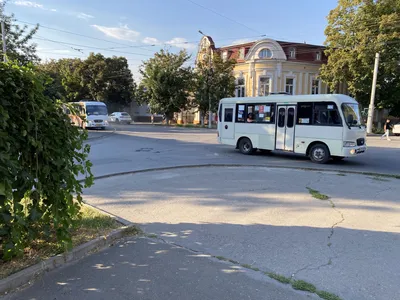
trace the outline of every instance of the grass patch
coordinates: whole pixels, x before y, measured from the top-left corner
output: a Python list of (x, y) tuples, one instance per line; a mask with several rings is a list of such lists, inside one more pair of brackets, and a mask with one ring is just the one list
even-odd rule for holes
[(369, 178), (376, 181), (386, 182), (390, 182), (390, 180), (384, 178), (379, 176), (374, 176), (376, 177), (367, 177)]
[[(400, 179), (400, 175), (387, 174), (383, 174), (370, 172), (361, 172), (362, 175), (374, 177), (385, 178), (391, 178)], [(357, 172), (356, 174), (358, 174)]]
[(300, 290), (309, 292), (314, 293), (317, 291), (316, 287), (312, 284), (302, 280), (296, 280), (291, 282), (293, 288), (297, 290)]
[(123, 234), (125, 237), (139, 235), (143, 233), (142, 231), (139, 227), (133, 226), (129, 226), (123, 229)]
[(329, 198), (329, 196), (322, 194), (320, 192), (309, 187), (305, 187), (307, 188), (309, 192), (312, 197), (320, 200), (328, 200)]
[(233, 264), (238, 264), (240, 263), (234, 260), (230, 259), (229, 260), (227, 260)]
[(327, 300), (343, 300), (340, 297), (334, 294), (324, 291), (318, 291), (320, 290), (316, 291), (316, 294), (321, 298)]
[(155, 234), (147, 234), (146, 237), (151, 238), (157, 238), (159, 237)]
[(291, 281), (291, 279), (282, 275), (281, 275), (274, 273), (266, 272), (263, 274), (265, 274), (271, 278), (280, 282), (284, 284), (289, 284)]
[(223, 261), (227, 261), (227, 259), (225, 257), (221, 256), (215, 256), (216, 259)]
[(260, 269), (256, 267), (254, 267), (248, 264), (242, 264), (240, 265), (244, 268), (250, 269), (254, 271), (260, 271)]
[(346, 176), (346, 174), (342, 173), (338, 173), (335, 175), (340, 176)]
[[(83, 205), (81, 209), (81, 218), (76, 221), (76, 226), (72, 231), (72, 241), (73, 247), (83, 244), (100, 236), (109, 234), (112, 231), (122, 226), (121, 224), (111, 217), (102, 213), (95, 209), (89, 206)], [(5, 262), (0, 259), (0, 280), (10, 275), (37, 263), (52, 256), (65, 252), (66, 249), (56, 241), (55, 237), (51, 238), (48, 238), (44, 236), (32, 241), (30, 247), (25, 248), (24, 255)], [(129, 229), (130, 236), (133, 232), (133, 229)]]

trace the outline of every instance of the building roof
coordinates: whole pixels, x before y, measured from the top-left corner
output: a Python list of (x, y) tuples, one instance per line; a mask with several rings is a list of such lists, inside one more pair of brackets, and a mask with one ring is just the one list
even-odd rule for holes
[[(282, 41), (266, 38), (258, 40), (235, 44), (213, 49), (215, 51), (221, 53), (227, 51), (227, 58), (236, 60), (238, 62), (245, 62), (250, 57), (254, 57), (265, 43), (265, 48), (269, 48), (276, 53), (275, 58), (301, 62), (308, 62), (318, 64), (326, 62), (327, 58), (324, 53), (325, 47), (321, 45), (317, 45), (304, 43), (286, 41)], [(295, 57), (289, 55), (293, 47), (295, 50)], [(317, 58), (317, 52), (321, 53), (318, 60)]]
[[(297, 46), (308, 47), (312, 48), (313, 47), (317, 48), (321, 48), (325, 49), (326, 47), (322, 45), (309, 44), (305, 42), (298, 42), (282, 41), (274, 40), (277, 42), (282, 46)], [(224, 49), (235, 48), (240, 46), (241, 47), (251, 46), (258, 42), (264, 40), (262, 39), (257, 39), (259, 40), (247, 41), (248, 42), (235, 43), (228, 45), (222, 46), (216, 49), (220, 50)]]

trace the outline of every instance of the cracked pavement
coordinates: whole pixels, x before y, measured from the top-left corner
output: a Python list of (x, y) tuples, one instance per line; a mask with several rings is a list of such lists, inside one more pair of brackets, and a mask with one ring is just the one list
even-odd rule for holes
[[(318, 172), (260, 167), (201, 167), (158, 171), (113, 177), (96, 181), (96, 185), (85, 191), (84, 200), (108, 212), (141, 225), (145, 232), (155, 234), (164, 240), (201, 253), (224, 257), (268, 271), (307, 281), (316, 285), (318, 289), (334, 293), (345, 299), (398, 299), (398, 283), (400, 279), (400, 225), (399, 221), (400, 205), (400, 179), (378, 178), (362, 175), (354, 175), (323, 171)], [(329, 196), (330, 200), (317, 200), (310, 195), (307, 186)]]

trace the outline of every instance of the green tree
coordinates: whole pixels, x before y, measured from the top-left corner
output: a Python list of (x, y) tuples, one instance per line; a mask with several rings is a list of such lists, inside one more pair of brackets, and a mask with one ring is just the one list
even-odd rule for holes
[(105, 101), (105, 95), (107, 84), (105, 78), (106, 73), (107, 75), (107, 65), (105, 57), (99, 53), (95, 54), (91, 52), (89, 56), (79, 67), (78, 72), (80, 76), (81, 81), (80, 83), (82, 87), (87, 87), (90, 95), (93, 100), (101, 101)]
[[(30, 42), (34, 35), (37, 31), (39, 27), (38, 25), (30, 31), (26, 25), (22, 27), (16, 24), (14, 24), (16, 20), (15, 21), (14, 15), (7, 16), (4, 11), (7, 1), (0, 1), (0, 20), (3, 20), (5, 24), (6, 37), (7, 55), (8, 60), (17, 61), (21, 64), (25, 65), (31, 62), (39, 62), (39, 58), (36, 54), (36, 44)], [(0, 53), (3, 55), (2, 51), (3, 47), (3, 43), (0, 39)], [(1, 33), (1, 27), (0, 30)]]
[(106, 65), (106, 69), (104, 75), (104, 79), (106, 84), (104, 92), (104, 98), (107, 102), (116, 104), (125, 105), (129, 104), (132, 100), (136, 89), (136, 85), (133, 79), (132, 73), (129, 67), (127, 59), (124, 57), (115, 57), (107, 58), (105, 59)]
[(90, 98), (89, 86), (82, 84), (81, 71), (83, 68), (83, 61), (78, 58), (67, 59), (63, 58), (65, 59), (60, 59), (57, 63), (59, 72), (61, 79), (62, 85), (65, 91), (65, 96), (68, 102), (72, 102)]
[[(91, 163), (86, 159), (91, 146), (83, 144), (88, 134), (71, 125), (70, 120), (64, 111), (62, 103), (54, 101), (44, 95), (44, 84), (48, 79), (31, 66), (20, 66), (14, 62), (6, 63), (0, 62), (0, 256), (7, 260), (16, 255), (22, 255), (25, 247), (33, 240), (44, 236), (56, 236), (61, 244), (71, 245), (70, 229), (80, 209), (82, 188), (92, 184)], [(85, 176), (85, 182), (81, 183), (77, 178), (81, 174)]]
[(197, 106), (201, 114), (201, 121), (204, 125), (204, 118), (210, 108), (211, 103), (211, 112), (217, 112), (219, 100), (226, 97), (231, 97), (234, 95), (235, 87), (235, 78), (233, 75), (233, 69), (235, 64), (235, 60), (230, 60), (224, 61), (219, 54), (214, 54), (211, 59), (208, 57), (198, 63), (195, 70), (195, 89), (194, 94), (195, 100), (194, 102)]
[(146, 99), (148, 99), (148, 104), (152, 113), (165, 114), (167, 123), (172, 118), (173, 114), (187, 108), (189, 104), (189, 100), (190, 92), (193, 87), (193, 78), (191, 68), (183, 66), (190, 58), (186, 51), (182, 49), (177, 55), (166, 50), (161, 50), (152, 58), (147, 61), (141, 66), (140, 71), (143, 77), (141, 84), (142, 89), (146, 89)]
[(379, 52), (381, 57), (379, 67), (376, 101), (378, 107), (390, 108), (392, 113), (400, 114), (400, 70), (399, 66), (400, 58), (400, 0), (339, 0), (338, 6), (329, 13), (328, 20), (328, 25), (325, 29), (328, 63), (321, 68), (321, 78), (330, 85), (333, 91), (340, 82), (347, 83), (350, 94), (354, 96), (366, 106), (369, 102), (372, 80), (375, 53)]
[(66, 100), (66, 91), (62, 83), (62, 76), (60, 70), (60, 65), (59, 61), (53, 59), (38, 65), (38, 70), (49, 77), (49, 79), (46, 83), (45, 89), (44, 91), (44, 95), (54, 100), (60, 99), (61, 100)]

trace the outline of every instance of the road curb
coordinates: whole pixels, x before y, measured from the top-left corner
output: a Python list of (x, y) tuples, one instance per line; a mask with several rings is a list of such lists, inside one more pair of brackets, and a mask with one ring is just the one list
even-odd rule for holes
[(107, 132), (101, 135), (96, 137), (91, 137), (93, 138), (89, 137), (85, 140), (87, 141), (91, 141), (101, 139), (113, 134), (116, 132), (116, 127), (115, 129), (114, 127), (112, 132)]
[(86, 243), (76, 247), (69, 252), (57, 255), (43, 261), (11, 275), (4, 279), (0, 280), (0, 295), (4, 295), (32, 282), (45, 273), (63, 266), (69, 263), (77, 261), (85, 257), (90, 254), (95, 250), (99, 250), (111, 245), (117, 240), (123, 238), (128, 228), (135, 227), (134, 225), (122, 227), (113, 231), (109, 235), (99, 237)]
[[(347, 174), (362, 175), (369, 176), (386, 177), (391, 178), (400, 179), (400, 175), (388, 174), (371, 172), (353, 171), (349, 171), (337, 169), (328, 170), (320, 168), (300, 167), (278, 166), (274, 165), (270, 165), (238, 164), (201, 164), (199, 165), (181, 165), (175, 166), (144, 169), (112, 173), (104, 175), (96, 176), (95, 175), (94, 180), (104, 179), (112, 177), (150, 172), (171, 170), (187, 168), (187, 169), (194, 168), (220, 167), (243, 167), (266, 168), (283, 169), (296, 170), (300, 170), (318, 172), (338, 173)], [(84, 179), (81, 179), (80, 182), (84, 182)]]

